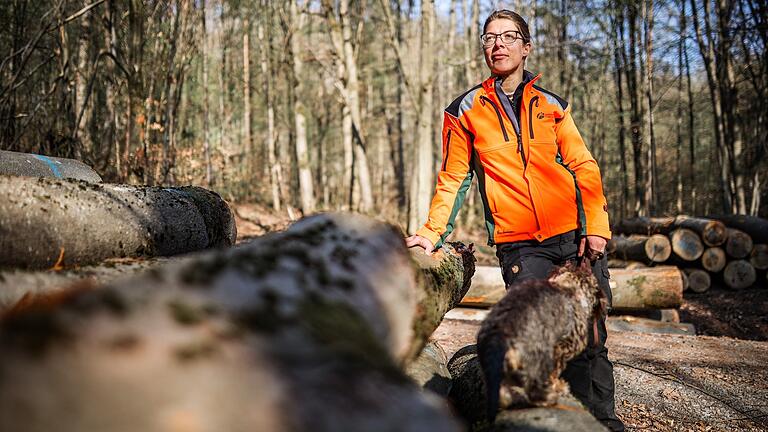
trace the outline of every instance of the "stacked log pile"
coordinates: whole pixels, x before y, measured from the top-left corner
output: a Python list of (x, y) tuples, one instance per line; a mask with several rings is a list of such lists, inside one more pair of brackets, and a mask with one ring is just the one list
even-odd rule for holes
[(613, 267), (634, 268), (640, 265), (672, 265), (680, 268), (686, 289), (699, 293), (708, 290), (714, 279), (722, 281), (726, 287), (735, 290), (743, 289), (755, 285), (766, 285), (766, 279), (758, 281), (758, 276), (768, 271), (768, 221), (757, 217), (739, 215), (719, 216), (708, 218), (681, 216), (674, 217), (642, 217), (623, 220), (614, 227), (614, 237), (609, 243), (608, 249)]

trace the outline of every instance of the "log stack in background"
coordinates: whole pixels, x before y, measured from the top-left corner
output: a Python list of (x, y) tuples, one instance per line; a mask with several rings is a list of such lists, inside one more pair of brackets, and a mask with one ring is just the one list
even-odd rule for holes
[[(681, 269), (686, 289), (696, 292), (705, 292), (714, 280), (722, 281), (729, 289), (738, 290), (755, 285), (761, 272), (768, 270), (768, 221), (758, 217), (738, 215), (720, 216), (712, 218), (681, 216), (673, 217), (641, 217), (622, 220), (613, 228), (614, 236), (607, 249), (612, 258), (611, 265), (629, 269), (637, 262), (647, 265), (673, 265)], [(670, 253), (665, 256), (664, 239), (669, 243)], [(765, 285), (765, 279), (758, 284)]]

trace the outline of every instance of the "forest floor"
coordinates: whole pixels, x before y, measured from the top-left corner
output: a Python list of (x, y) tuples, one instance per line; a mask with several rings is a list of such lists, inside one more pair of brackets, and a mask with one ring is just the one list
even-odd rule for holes
[[(694, 324), (697, 336), (613, 331), (608, 338), (609, 357), (613, 360), (616, 383), (616, 412), (630, 431), (768, 431), (768, 287), (760, 286), (736, 292), (715, 287), (703, 294), (685, 294), (683, 305), (679, 310), (680, 322)], [(235, 209), (239, 241), (284, 228), (291, 222), (288, 216), (277, 216), (262, 207), (251, 205), (236, 205)], [(474, 344), (480, 321), (446, 318), (433, 336), (447, 352), (449, 358), (463, 346)], [(498, 265), (493, 249), (486, 246), (484, 234), (457, 231), (453, 238), (475, 243), (479, 265)]]

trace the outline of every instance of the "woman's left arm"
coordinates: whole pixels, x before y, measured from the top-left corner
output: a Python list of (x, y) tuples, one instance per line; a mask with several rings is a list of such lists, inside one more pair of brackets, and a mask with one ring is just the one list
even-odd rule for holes
[(557, 142), (564, 164), (575, 173), (578, 186), (581, 192), (582, 203), (586, 219), (586, 235), (591, 236), (599, 236), (607, 239), (611, 239), (606, 199), (603, 192), (601, 176), (597, 163), (587, 148), (574, 122), (568, 107), (564, 112), (562, 117), (556, 126)]

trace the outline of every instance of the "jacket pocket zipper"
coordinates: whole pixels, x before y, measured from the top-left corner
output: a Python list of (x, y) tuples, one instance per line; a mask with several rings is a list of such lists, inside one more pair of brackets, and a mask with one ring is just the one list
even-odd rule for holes
[(505, 142), (509, 142), (509, 138), (507, 132), (503, 123), (503, 119), (501, 113), (499, 109), (492, 100), (485, 96), (480, 96), (481, 101), (488, 101), (494, 110), (497, 116), (498, 121), (502, 131)]
[(536, 106), (538, 107), (538, 102), (539, 96), (535, 96), (530, 100), (529, 105), (528, 115), (529, 119), (529, 135), (531, 140), (534, 140), (533, 117), (533, 110), (532, 110), (534, 102), (536, 102)]
[(452, 130), (450, 128), (447, 133), (446, 144), (445, 157), (443, 162), (442, 171), (445, 171), (447, 166), (447, 162), (449, 155), (450, 143)]

